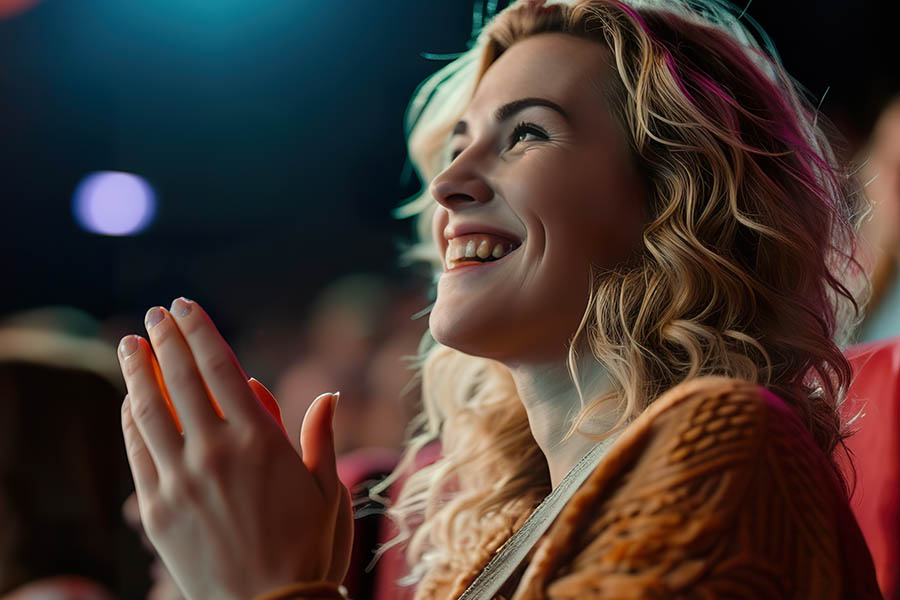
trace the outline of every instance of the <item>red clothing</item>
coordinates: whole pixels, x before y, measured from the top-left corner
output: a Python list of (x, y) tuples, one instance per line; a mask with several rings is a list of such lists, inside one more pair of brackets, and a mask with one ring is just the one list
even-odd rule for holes
[(856, 431), (846, 442), (853, 455), (853, 471), (848, 470), (848, 479), (856, 484), (850, 502), (874, 559), (883, 596), (891, 600), (900, 599), (900, 337), (854, 346), (846, 353), (854, 369), (854, 378), (847, 401), (842, 408), (844, 418), (851, 420), (851, 430)]

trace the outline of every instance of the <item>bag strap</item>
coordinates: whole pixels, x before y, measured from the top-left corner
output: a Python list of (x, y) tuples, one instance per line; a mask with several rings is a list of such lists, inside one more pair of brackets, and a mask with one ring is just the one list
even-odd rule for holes
[(519, 530), (515, 532), (497, 552), (487, 565), (457, 600), (491, 600), (528, 554), (531, 549), (551, 525), (567, 503), (601, 461), (618, 436), (614, 435), (604, 440), (593, 448), (574, 466), (560, 483), (533, 512)]

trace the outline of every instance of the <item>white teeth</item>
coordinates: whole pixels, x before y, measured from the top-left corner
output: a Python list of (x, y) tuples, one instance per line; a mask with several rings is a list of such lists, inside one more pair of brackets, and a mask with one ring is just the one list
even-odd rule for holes
[(488, 258), (501, 259), (514, 250), (513, 244), (502, 240), (498, 241), (496, 236), (478, 235), (468, 235), (464, 237), (449, 239), (444, 258), (446, 268), (451, 269), (457, 264), (474, 260), (478, 262), (490, 262)]

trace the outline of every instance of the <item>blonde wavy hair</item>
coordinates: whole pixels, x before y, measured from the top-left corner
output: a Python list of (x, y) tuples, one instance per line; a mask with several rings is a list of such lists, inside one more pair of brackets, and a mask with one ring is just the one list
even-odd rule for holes
[[(588, 0), (544, 6), (542, 0), (512, 3), (483, 29), (473, 47), (425, 81), (415, 93), (407, 114), (409, 155), (424, 185), (420, 195), (397, 209), (398, 217), (415, 217), (419, 241), (405, 250), (405, 261), (426, 261), (438, 276), (443, 266), (429, 227), (435, 206), (427, 185), (448, 163), (446, 140), (487, 68), (515, 42), (543, 32), (558, 32), (593, 41), (607, 47), (616, 71), (605, 91), (609, 107), (627, 139), (633, 159), (646, 182), (647, 223), (640, 252), (612, 270), (595, 270), (586, 311), (569, 347), (568, 368), (580, 394), (576, 357), (591, 356), (611, 375), (612, 393), (586, 404), (567, 435), (588, 435), (579, 428), (610, 397), (619, 404), (619, 430), (641, 413), (661, 393), (684, 380), (714, 373), (759, 383), (776, 393), (798, 413), (822, 451), (830, 456), (844, 436), (838, 411), (852, 374), (841, 350), (857, 324), (868, 283), (856, 260), (856, 225), (865, 211), (850, 174), (839, 166), (818, 112), (784, 70), (762, 31), (743, 26), (749, 19), (721, 1)], [(404, 542), (411, 573), (402, 583), (419, 583), (416, 598), (424, 598), (468, 575), (498, 543), (513, 533), (551, 489), (547, 462), (533, 438), (510, 373), (502, 364), (444, 347), (426, 335), (414, 366), (421, 381), (423, 409), (410, 426), (404, 457), (393, 474), (369, 492), (374, 499), (399, 477), (412, 471), (389, 513), (400, 534), (379, 549), (376, 559), (390, 547)], [(442, 453), (436, 463), (414, 470), (418, 452), (439, 439)]]

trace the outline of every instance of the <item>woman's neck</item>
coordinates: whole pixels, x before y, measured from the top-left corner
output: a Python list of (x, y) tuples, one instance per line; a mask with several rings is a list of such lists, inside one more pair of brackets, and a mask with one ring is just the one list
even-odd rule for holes
[[(567, 370), (564, 358), (558, 362), (509, 366), (519, 395), (526, 410), (532, 434), (547, 460), (554, 490), (576, 463), (598, 443), (575, 432), (567, 441), (562, 440), (581, 410), (581, 403), (576, 387)], [(595, 360), (579, 364), (578, 374), (586, 407), (595, 399), (608, 393), (611, 389), (608, 373), (597, 364)], [(582, 429), (594, 433), (602, 433), (610, 429), (616, 420), (615, 403), (610, 401), (610, 408), (597, 410), (593, 417), (582, 425)]]

